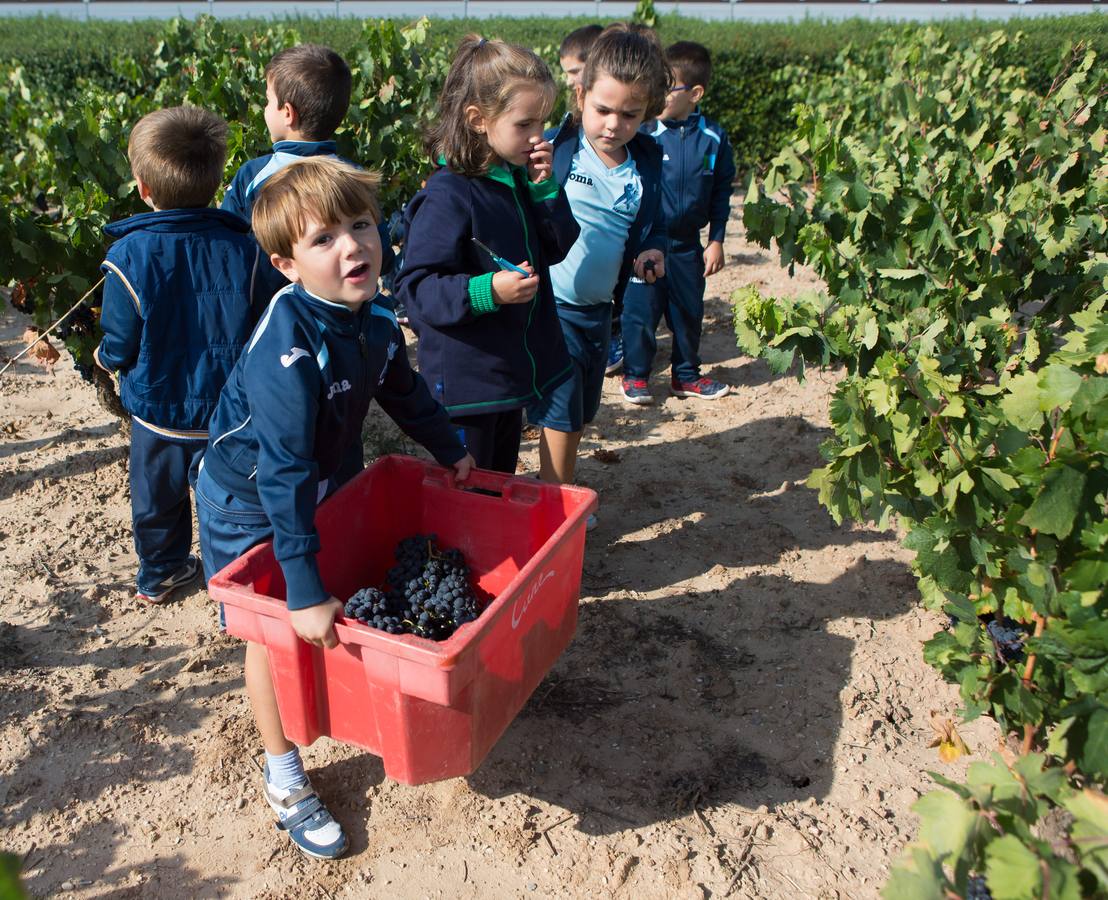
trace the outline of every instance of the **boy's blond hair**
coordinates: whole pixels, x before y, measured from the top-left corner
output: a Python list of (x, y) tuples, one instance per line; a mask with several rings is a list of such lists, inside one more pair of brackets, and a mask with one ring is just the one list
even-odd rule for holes
[(320, 141), (332, 139), (348, 110), (353, 78), (348, 66), (341, 56), (329, 47), (316, 44), (301, 44), (278, 52), (265, 67), (264, 74), (277, 99), (279, 107), (289, 103), (297, 113), (300, 130), (308, 140)]
[(357, 168), (334, 157), (308, 157), (288, 165), (266, 180), (255, 199), (252, 216), (252, 225), (257, 240), (265, 252), (287, 258), (293, 258), (293, 246), (305, 232), (306, 217), (312, 217), (325, 224), (335, 224), (342, 218), (368, 213), (376, 224), (380, 221), (377, 200), (380, 177), (378, 173)]
[(148, 188), (154, 205), (160, 209), (201, 208), (210, 204), (222, 179), (227, 150), (226, 139), (228, 127), (225, 121), (217, 115), (195, 106), (181, 106), (158, 110), (143, 117), (132, 130), (128, 144), (128, 155), (133, 175)]

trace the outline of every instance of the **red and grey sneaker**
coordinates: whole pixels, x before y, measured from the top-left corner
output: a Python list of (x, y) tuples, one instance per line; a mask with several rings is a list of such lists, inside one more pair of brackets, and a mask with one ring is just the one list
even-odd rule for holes
[(680, 382), (675, 378), (671, 380), (671, 393), (679, 398), (692, 397), (704, 400), (717, 400), (730, 393), (730, 386), (706, 377), (700, 377), (695, 382)]
[(646, 380), (628, 377), (624, 376), (621, 381), (621, 393), (625, 400), (636, 405), (652, 405), (654, 400)]

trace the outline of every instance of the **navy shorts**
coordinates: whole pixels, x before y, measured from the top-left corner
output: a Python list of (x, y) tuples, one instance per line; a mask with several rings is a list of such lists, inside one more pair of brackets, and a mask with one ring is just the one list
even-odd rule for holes
[(226, 566), (244, 554), (251, 548), (272, 536), (273, 529), (262, 507), (243, 500), (224, 490), (201, 467), (195, 489), (201, 551), (206, 582)]
[[(250, 548), (272, 536), (272, 527), (262, 507), (242, 500), (223, 489), (210, 478), (201, 466), (194, 488), (201, 554), (206, 585), (215, 574), (247, 552)], [(223, 605), (220, 602), (219, 613), (221, 630), (226, 627)]]
[(557, 304), (557, 311), (565, 342), (572, 364), (571, 376), (545, 396), (528, 407), (528, 420), (533, 424), (561, 432), (577, 432), (594, 419), (600, 405), (611, 332), (612, 302), (587, 306)]

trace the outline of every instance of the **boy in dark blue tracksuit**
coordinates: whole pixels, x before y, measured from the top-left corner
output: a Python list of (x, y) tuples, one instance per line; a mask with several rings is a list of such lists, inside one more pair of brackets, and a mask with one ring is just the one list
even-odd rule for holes
[[(667, 56), (676, 80), (660, 120), (643, 126), (643, 130), (653, 136), (663, 150), (663, 199), (668, 225), (665, 277), (652, 286), (634, 278), (625, 293), (622, 320), (625, 358), (621, 392), (627, 401), (640, 405), (654, 401), (647, 385), (656, 349), (655, 330), (663, 314), (674, 337), (671, 358), (671, 391), (675, 396), (714, 400), (726, 395), (731, 388), (701, 374), (700, 342), (704, 307), (705, 276), (718, 272), (724, 265), (723, 244), (735, 171), (730, 143), (722, 127), (700, 114), (698, 106), (710, 78), (710, 58), (704, 46), (690, 42), (678, 42), (667, 49)], [(700, 231), (708, 225), (708, 246), (700, 245)]]
[[(234, 213), (249, 223), (255, 197), (268, 178), (292, 162), (312, 156), (337, 156), (337, 145), (333, 138), (348, 109), (352, 80), (349, 68), (340, 55), (322, 45), (302, 44), (281, 51), (272, 58), (265, 68), (267, 104), (263, 115), (273, 144), (272, 152), (246, 162), (237, 171), (223, 198), (220, 208)], [(387, 224), (378, 225), (382, 240), (382, 274), (390, 273), (394, 262)]]
[(247, 339), (256, 317), (277, 285), (245, 223), (235, 215), (208, 207), (221, 179), (226, 152), (226, 125), (221, 118), (191, 106), (153, 112), (134, 127), (127, 150), (141, 197), (153, 210), (106, 226), (105, 232), (116, 239), (101, 267), (105, 275), (101, 320), (104, 336), (95, 354), (99, 366), (120, 374), (120, 400), (133, 417), (129, 472), (135, 547), (139, 562), (135, 595), (152, 603), (164, 600), (173, 589), (194, 579), (199, 563), (190, 553), (192, 538), (189, 475), (207, 439), (209, 421), (220, 392)]
[[(196, 483), (197, 510), (206, 579), (270, 536), (284, 579), (290, 626), (301, 640), (323, 648), (337, 645), (333, 623), (343, 604), (329, 592), (315, 560), (321, 544), (314, 523), (317, 506), (353, 474), (351, 457), (361, 458), (361, 430), (371, 400), (375, 398), (401, 428), (464, 481), (473, 463), (443, 410), (408, 364), (402, 333), (391, 310), (376, 301), (381, 251), (376, 219), (376, 176), (333, 158), (313, 157), (282, 168), (259, 192), (253, 212), (254, 233), (276, 268), (292, 283), (273, 298), (228, 381), (212, 419), (209, 438)], [(346, 851), (346, 836), (308, 782), (298, 750), (285, 736), (264, 644), (247, 643), (245, 682), (266, 755), (264, 797), (278, 817), (278, 825), (303, 852), (316, 858), (334, 858)], [(367, 515), (388, 515), (390, 510), (372, 510)]]

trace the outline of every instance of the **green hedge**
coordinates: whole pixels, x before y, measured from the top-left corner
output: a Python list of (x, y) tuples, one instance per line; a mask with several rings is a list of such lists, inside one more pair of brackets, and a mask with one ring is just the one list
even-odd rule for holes
[[(678, 16), (661, 16), (658, 30), (664, 44), (681, 39), (700, 41), (713, 51), (716, 72), (704, 104), (706, 113), (722, 123), (731, 136), (740, 170), (766, 163), (776, 153), (792, 126), (792, 86), (808, 77), (833, 70), (837, 54), (849, 43), (866, 47), (900, 24), (858, 19), (840, 22), (746, 23), (713, 22)], [(84, 77), (110, 88), (127, 84), (111, 69), (111, 58), (121, 47), (132, 47), (139, 58), (153, 58), (164, 21), (82, 22), (54, 17), (0, 18), (0, 67), (20, 65), (28, 82), (55, 91), (70, 91), (76, 79)], [(936, 25), (945, 34), (963, 44), (996, 29), (1025, 32), (1016, 58), (1006, 59), (1005, 64), (1026, 67), (1029, 87), (1045, 91), (1066, 45), (1078, 36), (1108, 58), (1108, 16), (1096, 12), (1082, 15), (1009, 20), (1003, 23), (973, 19), (955, 19)], [(588, 20), (583, 18), (500, 18), (477, 20), (435, 19), (431, 37), (450, 46), (471, 30), (543, 49), (549, 59), (565, 34)], [(277, 20), (294, 28), (307, 40), (326, 43), (345, 55), (354, 51), (361, 32), (360, 20), (292, 16), (284, 19), (250, 19), (225, 22), (232, 31), (261, 32)]]

